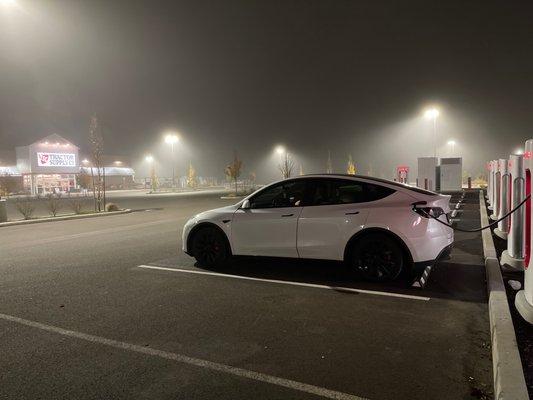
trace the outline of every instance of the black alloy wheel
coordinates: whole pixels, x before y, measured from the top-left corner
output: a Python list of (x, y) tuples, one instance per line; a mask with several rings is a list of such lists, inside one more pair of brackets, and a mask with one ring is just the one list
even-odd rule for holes
[(199, 229), (194, 235), (192, 241), (192, 253), (201, 266), (213, 267), (222, 265), (228, 258), (229, 254), (225, 238), (221, 232), (217, 228), (211, 227), (205, 227)]
[(355, 243), (352, 254), (350, 267), (355, 269), (355, 271), (365, 279), (370, 281), (379, 282), (392, 281), (398, 278), (402, 271), (404, 264), (404, 258), (402, 250), (398, 244), (392, 239), (387, 236), (379, 234), (372, 234), (363, 237)]

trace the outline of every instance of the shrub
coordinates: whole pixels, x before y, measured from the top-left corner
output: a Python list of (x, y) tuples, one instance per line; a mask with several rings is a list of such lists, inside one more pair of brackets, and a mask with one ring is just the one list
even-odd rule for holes
[(118, 211), (120, 210), (118, 206), (114, 203), (108, 203), (106, 206), (106, 211), (110, 212), (114, 211)]
[(16, 207), (18, 212), (22, 214), (25, 220), (31, 219), (32, 216), (35, 209), (32, 198), (29, 196), (27, 196), (23, 198), (17, 198), (16, 201)]
[(52, 193), (48, 193), (46, 197), (47, 197), (47, 208), (50, 214), (55, 217), (61, 207), (60, 199), (61, 195), (59, 194), (56, 195)]
[(75, 214), (81, 214), (83, 207), (83, 200), (78, 197), (74, 197), (70, 199), (69, 204), (70, 207)]

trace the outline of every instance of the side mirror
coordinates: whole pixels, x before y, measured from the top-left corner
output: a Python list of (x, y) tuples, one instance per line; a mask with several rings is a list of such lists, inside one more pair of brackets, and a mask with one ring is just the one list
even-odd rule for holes
[(251, 208), (250, 201), (247, 199), (245, 199), (242, 203), (240, 207), (242, 209), (249, 209)]

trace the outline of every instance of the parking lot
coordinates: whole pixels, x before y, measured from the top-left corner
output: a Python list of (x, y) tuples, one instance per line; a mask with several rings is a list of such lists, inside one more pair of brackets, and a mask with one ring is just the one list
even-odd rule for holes
[[(321, 398), (344, 399), (462, 399), (489, 398), (492, 392), (492, 370), (486, 288), (480, 235), (457, 233), (451, 260), (442, 261), (434, 270), (424, 290), (399, 284), (379, 285), (356, 281), (338, 263), (263, 259), (238, 259), (221, 272), (196, 268), (194, 260), (181, 252), (181, 227), (192, 214), (231, 203), (210, 192), (193, 196), (117, 198), (120, 206), (138, 209), (130, 214), (76, 221), (66, 221), (0, 228), (0, 398), (155, 399), (304, 399)], [(458, 222), (464, 228), (479, 226), (479, 193), (470, 192)]]

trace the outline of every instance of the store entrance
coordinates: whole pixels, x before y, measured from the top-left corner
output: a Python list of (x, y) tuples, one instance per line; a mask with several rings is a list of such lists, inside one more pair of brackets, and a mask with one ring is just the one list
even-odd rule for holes
[(66, 193), (71, 191), (76, 188), (76, 179), (75, 174), (39, 174), (34, 176), (34, 184), (36, 194), (61, 193)]

